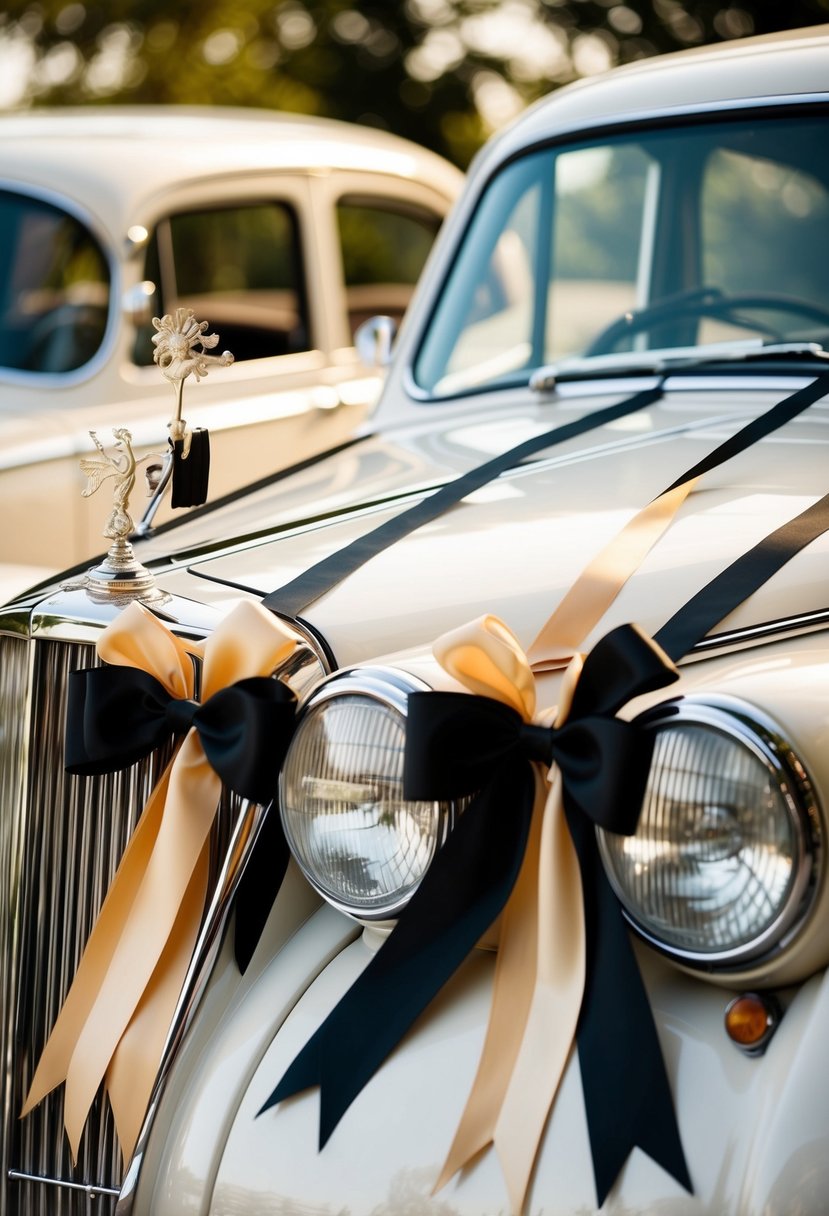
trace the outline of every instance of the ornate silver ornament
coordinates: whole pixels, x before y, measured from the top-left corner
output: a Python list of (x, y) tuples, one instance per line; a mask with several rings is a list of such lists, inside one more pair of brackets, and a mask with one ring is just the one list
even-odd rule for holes
[(64, 584), (65, 589), (85, 588), (92, 598), (126, 603), (136, 599), (148, 604), (163, 604), (172, 598), (156, 586), (153, 576), (136, 558), (128, 537), (134, 530), (134, 522), (129, 512), (129, 498), (134, 487), (137, 467), (146, 461), (157, 461), (159, 453), (150, 453), (136, 461), (132, 447), (132, 435), (125, 427), (113, 428), (115, 452), (109, 455), (93, 430), (89, 432), (99, 455), (81, 458), (80, 467), (88, 479), (82, 497), (91, 497), (107, 479), (113, 478), (113, 503), (103, 534), (113, 542), (103, 562), (89, 570), (80, 581)]
[[(136, 460), (130, 431), (123, 427), (113, 428), (115, 452), (108, 453), (94, 431), (89, 431), (98, 454), (80, 459), (80, 467), (88, 480), (81, 496), (90, 498), (106, 480), (113, 479), (113, 503), (103, 534), (113, 541), (104, 561), (87, 571), (81, 580), (64, 584), (65, 589), (85, 589), (93, 599), (119, 603), (136, 600), (157, 606), (172, 598), (156, 586), (153, 576), (135, 557), (129, 535), (146, 535), (172, 476), (177, 442), (177, 459), (186, 461), (191, 449), (192, 436), (182, 415), (183, 382), (192, 374), (197, 380), (206, 376), (211, 365), (229, 366), (235, 359), (228, 350), (218, 356), (207, 353), (219, 343), (219, 335), (207, 333), (209, 322), (196, 320), (192, 310), (178, 307), (173, 314), (151, 320), (155, 328), (153, 360), (175, 390), (176, 410), (169, 424), (170, 450), (165, 453), (153, 452)], [(129, 500), (135, 484), (137, 466), (149, 461), (145, 474), (151, 499), (137, 528), (129, 511)]]

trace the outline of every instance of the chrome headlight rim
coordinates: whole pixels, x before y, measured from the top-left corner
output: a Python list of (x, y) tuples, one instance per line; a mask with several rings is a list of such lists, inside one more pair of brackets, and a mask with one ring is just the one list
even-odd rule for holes
[[(402, 668), (372, 665), (343, 669), (334, 673), (317, 685), (301, 703), (298, 710), (295, 738), (307, 716), (313, 711), (329, 702), (349, 696), (361, 696), (379, 703), (402, 720), (404, 735), (408, 709), (408, 695), (413, 692), (431, 691), (430, 684)], [(375, 908), (356, 907), (345, 900), (337, 898), (321, 884), (292, 847), (291, 855), (305, 878), (318, 894), (335, 910), (364, 925), (379, 927), (394, 923), (414, 895), (417, 885), (403, 896)], [(460, 804), (454, 801), (433, 804), (442, 807), (434, 852), (441, 848), (453, 829), (460, 811)], [(285, 769), (284, 764), (279, 781), (278, 810), (288, 838), (283, 811), (283, 781)]]
[(640, 938), (659, 953), (694, 971), (737, 973), (769, 966), (790, 948), (804, 932), (818, 901), (818, 894), (824, 882), (826, 861), (821, 814), (816, 789), (803, 760), (774, 719), (756, 706), (732, 695), (692, 693), (644, 711), (636, 720), (644, 729), (655, 732), (681, 722), (703, 725), (731, 736), (748, 749), (771, 773), (782, 796), (797, 847), (797, 862), (788, 893), (775, 918), (752, 941), (723, 950), (710, 951), (691, 950), (663, 940), (638, 918), (612, 869), (603, 831), (597, 829), (598, 842), (606, 874), (627, 922)]

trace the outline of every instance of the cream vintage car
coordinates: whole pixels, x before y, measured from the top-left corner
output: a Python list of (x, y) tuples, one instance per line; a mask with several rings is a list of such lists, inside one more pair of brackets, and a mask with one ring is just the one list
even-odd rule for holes
[(17, 523), (2, 534), (0, 562), (58, 570), (101, 551), (102, 505), (82, 502), (78, 457), (91, 451), (90, 428), (108, 438), (112, 427), (128, 419), (141, 452), (166, 447), (173, 396), (153, 364), (153, 319), (185, 306), (208, 318), (236, 359), (232, 368), (214, 367), (189, 401), (190, 425), (209, 428), (214, 453), (210, 500), (347, 438), (375, 403), (381, 380), (359, 360), (353, 334), (365, 317), (382, 312), (400, 319), (437, 230), (463, 179), (453, 165), (405, 140), (359, 126), (266, 111), (175, 107), (91, 109), (6, 114), (0, 122), (0, 201), (4, 238), (0, 332), (0, 505)]
[(2, 1211), (10, 1216), (153, 1216), (458, 1214), (818, 1216), (829, 1207), (829, 889), (826, 868), (829, 761), (826, 448), (829, 390), (829, 26), (644, 62), (562, 90), (529, 110), (482, 151), (429, 259), (398, 340), (372, 430), (215, 510), (204, 508), (133, 545), (149, 607), (72, 577), (18, 601), (0, 615), (1, 749)]

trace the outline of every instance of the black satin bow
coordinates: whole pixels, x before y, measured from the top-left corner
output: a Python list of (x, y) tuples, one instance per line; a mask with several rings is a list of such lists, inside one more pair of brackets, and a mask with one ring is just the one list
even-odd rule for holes
[[(154, 676), (140, 669), (123, 666), (105, 666), (72, 672), (68, 684), (65, 762), (67, 771), (79, 775), (98, 775), (122, 769), (149, 755), (173, 736), (196, 730), (208, 762), (228, 789), (251, 801), (267, 805), (276, 797), (278, 776), (295, 724), (296, 696), (283, 682), (267, 677), (246, 678), (216, 692), (203, 703), (172, 696)], [(277, 812), (271, 807), (241, 879), (235, 899), (236, 919), (235, 950), (240, 970), (246, 969), (284, 874), (289, 854)]]
[[(517, 712), (493, 699), (460, 693), (420, 692), (409, 696), (403, 796), (416, 800), (448, 800), (477, 792), (422, 881), (391, 936), (294, 1061), (261, 1110), (314, 1084), (321, 1086), (320, 1145), (325, 1143), (345, 1110), (505, 906), (523, 860), (534, 799), (533, 761), (559, 764), (568, 821), (580, 825), (576, 845), (585, 888), (589, 969), (602, 973), (589, 984), (579, 1026), (579, 1048), (584, 1072), (582, 1035), (595, 1029), (589, 1006), (610, 996), (598, 1020), (609, 1036), (600, 1059), (612, 1055), (601, 1094), (595, 1085), (597, 1070), (589, 1067), (584, 1086), (600, 1204), (633, 1145), (638, 1142), (690, 1190), (671, 1098), (650, 1011), (617, 903), (605, 881), (595, 842), (594, 823), (627, 834), (635, 829), (649, 768), (651, 741), (637, 726), (613, 717), (630, 698), (674, 682), (678, 675), (667, 657), (633, 626), (623, 626), (609, 633), (587, 657), (566, 724), (557, 730), (525, 724)], [(630, 1089), (632, 1070), (645, 1077), (647, 1102), (642, 1105), (640, 1080)], [(603, 1119), (592, 1110), (599, 1101), (614, 1125), (609, 1137)], [(619, 1006), (632, 1001), (636, 1015), (620, 1020)], [(617, 1018), (634, 1039), (619, 1043)], [(606, 930), (612, 936), (612, 958), (600, 943)]]
[(561, 773), (565, 801), (573, 811), (586, 815), (596, 825), (621, 834), (633, 834), (638, 820), (651, 754), (651, 739), (635, 726), (614, 716), (630, 698), (663, 686), (677, 678), (664, 655), (632, 625), (614, 630), (598, 643), (584, 665), (567, 721), (558, 729), (526, 723), (514, 709), (495, 699), (452, 692), (413, 693), (409, 696), (404, 781), (404, 797), (415, 800), (455, 799), (485, 787), (499, 768), (517, 758), (541, 763), (549, 768), (555, 761)]

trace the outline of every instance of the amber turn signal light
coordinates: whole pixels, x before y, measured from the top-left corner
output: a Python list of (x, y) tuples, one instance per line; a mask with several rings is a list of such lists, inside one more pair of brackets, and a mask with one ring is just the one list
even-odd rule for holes
[(728, 1005), (725, 1012), (725, 1030), (733, 1043), (748, 1054), (756, 1054), (765, 1050), (778, 1025), (780, 1018), (779, 1006), (774, 996), (763, 994), (747, 993), (734, 998)]

